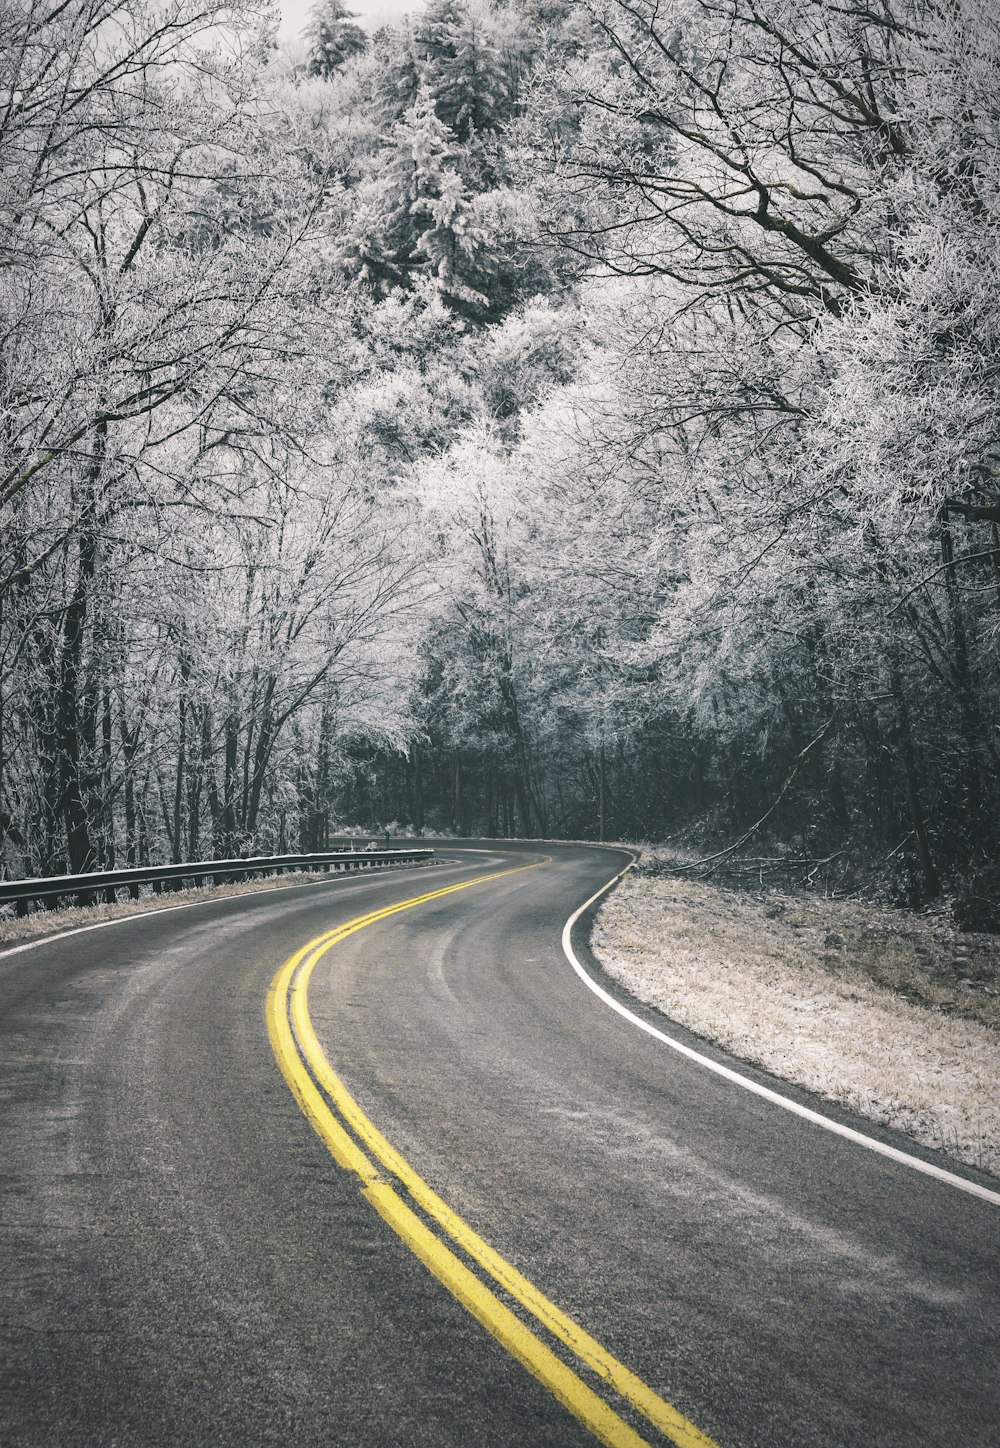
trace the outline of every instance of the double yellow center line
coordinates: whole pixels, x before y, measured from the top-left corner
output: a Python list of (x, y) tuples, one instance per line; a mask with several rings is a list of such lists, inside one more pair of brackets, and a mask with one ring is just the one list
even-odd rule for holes
[(649, 1448), (646, 1441), (452, 1250), (456, 1247), (598, 1380), (598, 1385), (620, 1396), (679, 1448), (717, 1448), (713, 1442), (573, 1321), (489, 1245), (441, 1199), (373, 1125), (330, 1065), (313, 1027), (308, 1009), (307, 988), (316, 965), (333, 946), (368, 926), (415, 907), (535, 865), (483, 875), (370, 912), (320, 935), (290, 957), (274, 976), (267, 998), (266, 1017), (271, 1043), (280, 1068), (302, 1110), (339, 1165), (357, 1175), (364, 1196), (421, 1261), (484, 1327), (602, 1442), (613, 1448)]

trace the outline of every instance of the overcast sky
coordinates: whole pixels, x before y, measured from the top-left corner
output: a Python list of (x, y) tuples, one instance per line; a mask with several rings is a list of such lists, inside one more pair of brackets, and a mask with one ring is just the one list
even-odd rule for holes
[[(378, 25), (394, 19), (407, 12), (422, 8), (421, 0), (346, 0), (347, 8), (355, 12), (363, 25), (368, 29), (375, 29)], [(313, 0), (278, 0), (282, 18), (280, 33), (284, 36), (291, 37), (299, 35), (304, 25), (306, 17), (313, 4)]]

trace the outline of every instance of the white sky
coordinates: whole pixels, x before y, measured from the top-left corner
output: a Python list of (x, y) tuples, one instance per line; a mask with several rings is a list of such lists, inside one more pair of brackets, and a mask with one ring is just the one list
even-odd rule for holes
[[(421, 0), (346, 0), (346, 8), (357, 13), (360, 23), (370, 30), (376, 29), (379, 25), (395, 19), (404, 13), (422, 8)], [(308, 13), (314, 0), (278, 0), (278, 7), (282, 16), (279, 32), (283, 37), (290, 38), (296, 37), (301, 33)]]

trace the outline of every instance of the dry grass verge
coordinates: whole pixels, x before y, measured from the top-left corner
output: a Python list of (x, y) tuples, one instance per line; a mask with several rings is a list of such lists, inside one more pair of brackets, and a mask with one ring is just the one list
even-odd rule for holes
[(634, 873), (605, 901), (594, 927), (592, 944), (604, 968), (636, 996), (737, 1055), (973, 1165), (1000, 1175), (1000, 938), (965, 934), (938, 920), (857, 903), (778, 895), (760, 897), (661, 875)]

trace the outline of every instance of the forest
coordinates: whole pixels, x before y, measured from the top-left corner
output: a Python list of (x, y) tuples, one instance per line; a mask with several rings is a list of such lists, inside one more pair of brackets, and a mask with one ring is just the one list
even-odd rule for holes
[(369, 35), (339, 0), (321, 0), (300, 42), (278, 42), (276, 13), (248, 0), (0, 0), (0, 873), (5, 877), (320, 848), (349, 831), (676, 841), (700, 857), (794, 863), (830, 889), (876, 888), (900, 904), (946, 902), (967, 928), (1000, 928), (1000, 20), (991, 0), (431, 0), (408, 19)]

